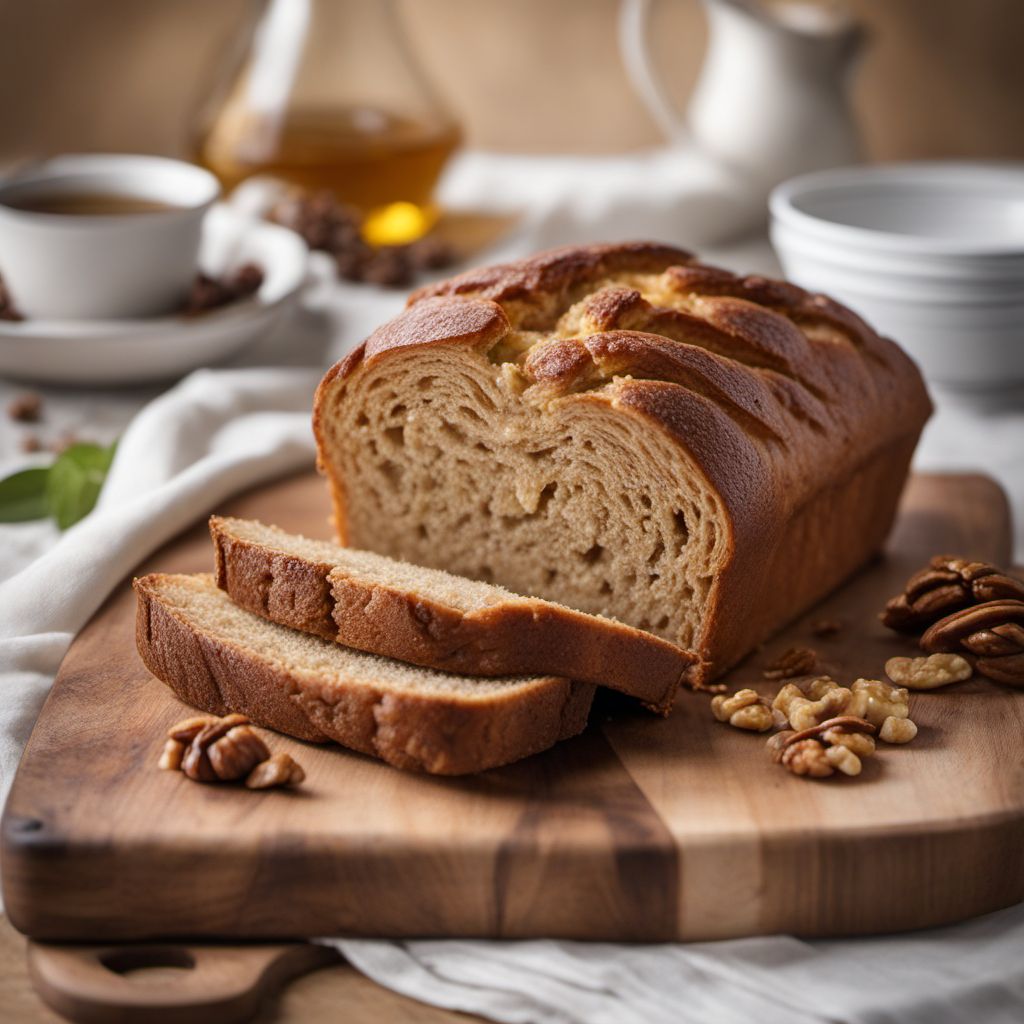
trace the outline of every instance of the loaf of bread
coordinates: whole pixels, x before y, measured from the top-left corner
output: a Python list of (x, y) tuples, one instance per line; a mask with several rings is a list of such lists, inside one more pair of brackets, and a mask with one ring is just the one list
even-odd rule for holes
[(689, 253), (654, 243), (564, 248), (517, 263), (475, 271), (413, 293), (406, 310), (328, 372), (318, 390), (313, 418), (321, 468), (328, 478), (340, 543), (489, 582), (647, 629), (700, 656), (702, 679), (714, 677), (841, 582), (881, 548), (894, 516), (909, 461), (931, 406), (917, 368), (901, 350), (839, 304), (785, 283), (734, 274), (696, 262)]
[(134, 581), (138, 600), (136, 631), (137, 647), (146, 666), (189, 705), (214, 714), (244, 713), (257, 723), (314, 743), (331, 740), (404, 769), (451, 775), (477, 772), (534, 754), (584, 730), (594, 691), (591, 685), (554, 677), (477, 679), (420, 668), (368, 654), (269, 622), (235, 605), (209, 575), (152, 575)]
[(659, 712), (668, 713), (681, 682), (695, 662), (693, 656), (661, 638), (626, 625), (535, 598), (525, 598), (496, 586), (401, 562), (383, 556), (297, 536), (259, 522), (213, 516), (209, 524), (216, 554), (216, 582), (237, 604), (282, 625), (319, 635), (354, 648), (411, 663), (473, 676), (528, 674), (563, 676), (612, 688), (637, 697)]

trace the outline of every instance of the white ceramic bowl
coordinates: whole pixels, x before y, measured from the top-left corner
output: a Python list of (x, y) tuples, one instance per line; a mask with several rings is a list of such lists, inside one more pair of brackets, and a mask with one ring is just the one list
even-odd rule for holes
[[(18, 310), (33, 319), (74, 320), (151, 316), (173, 311), (186, 295), (196, 270), (203, 218), (221, 193), (216, 177), (194, 165), (161, 157), (122, 155), (68, 155), (35, 164), (0, 185), (0, 272)], [(120, 195), (167, 204), (167, 210), (114, 215), (59, 214), (20, 209), (14, 204), (36, 197), (72, 194)]]
[(1024, 165), (921, 163), (832, 170), (795, 178), (780, 185), (770, 197), (772, 243), (788, 277), (801, 286), (829, 294), (858, 311), (881, 332), (895, 338), (918, 362), (931, 382), (949, 387), (979, 389), (1000, 388), (1024, 384)]

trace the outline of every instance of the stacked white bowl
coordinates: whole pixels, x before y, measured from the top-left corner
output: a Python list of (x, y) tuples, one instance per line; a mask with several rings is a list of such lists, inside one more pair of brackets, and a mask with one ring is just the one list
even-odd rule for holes
[(788, 278), (808, 289), (829, 294), (857, 311), (880, 332), (897, 340), (918, 363), (930, 382), (947, 388), (986, 390), (1024, 385), (1024, 164), (915, 163), (838, 169), (797, 177), (777, 186), (770, 199), (772, 243)]

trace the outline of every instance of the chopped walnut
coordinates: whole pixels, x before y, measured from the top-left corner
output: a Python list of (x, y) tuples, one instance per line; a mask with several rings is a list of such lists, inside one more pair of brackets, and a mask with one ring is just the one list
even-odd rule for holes
[(875, 726), (880, 726), (887, 717), (907, 718), (909, 713), (909, 693), (905, 688), (894, 686), (879, 680), (862, 679), (855, 680), (851, 687), (851, 698), (847, 707), (847, 713), (865, 719)]
[(772, 680), (794, 678), (812, 673), (817, 665), (817, 654), (813, 649), (804, 647), (795, 647), (787, 650), (773, 662), (769, 664), (763, 672), (764, 678)]
[(793, 774), (818, 778), (833, 775), (834, 769), (827, 756), (825, 745), (815, 738), (810, 738), (790, 743), (784, 748), (780, 762)]
[(839, 684), (826, 675), (798, 683), (791, 682), (784, 685), (773, 700), (772, 707), (785, 715), (788, 720), (794, 707), (801, 703), (807, 703), (821, 700), (827, 692), (840, 689)]
[(849, 747), (842, 745), (825, 747), (825, 757), (831, 766), (847, 776), (855, 776), (861, 774), (862, 764), (860, 757)]
[(885, 719), (879, 731), (879, 738), (889, 744), (904, 744), (913, 740), (918, 735), (918, 726), (908, 718), (899, 718), (890, 716)]
[[(874, 731), (874, 726), (862, 719), (851, 716), (840, 716), (805, 730), (780, 732), (768, 741), (767, 747), (772, 760), (783, 765), (796, 774), (823, 778), (836, 769), (847, 775), (858, 775), (861, 770), (861, 759), (874, 753), (874, 743), (870, 733)], [(789, 752), (794, 748), (799, 748), (797, 755)]]
[(837, 728), (830, 728), (820, 732), (820, 738), (831, 746), (842, 746), (848, 748), (859, 757), (863, 758), (873, 755), (876, 750), (875, 738), (867, 733), (850, 732)]
[(956, 654), (937, 653), (923, 657), (894, 657), (887, 660), (885, 667), (886, 673), (894, 683), (915, 691), (930, 690), (969, 679), (973, 672), (971, 665), (966, 659)]
[(752, 689), (741, 689), (731, 696), (717, 695), (711, 699), (711, 709), (714, 716), (719, 722), (727, 722), (734, 727), (750, 731), (764, 732), (771, 728), (775, 721), (771, 707), (765, 699)]
[(791, 701), (788, 720), (794, 729), (803, 730), (819, 725), (823, 722), (847, 711), (852, 695), (849, 689), (839, 686), (826, 690), (818, 700), (805, 699)]

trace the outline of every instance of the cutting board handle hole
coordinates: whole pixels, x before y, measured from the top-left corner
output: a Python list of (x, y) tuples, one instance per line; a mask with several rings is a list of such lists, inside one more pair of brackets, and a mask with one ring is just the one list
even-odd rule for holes
[(120, 975), (127, 975), (144, 970), (161, 969), (191, 970), (196, 967), (196, 960), (188, 950), (178, 947), (123, 948), (106, 951), (98, 957), (100, 963), (110, 971)]

